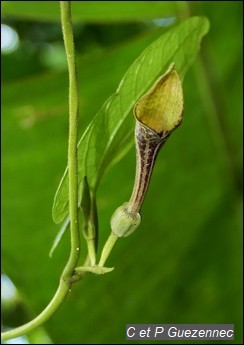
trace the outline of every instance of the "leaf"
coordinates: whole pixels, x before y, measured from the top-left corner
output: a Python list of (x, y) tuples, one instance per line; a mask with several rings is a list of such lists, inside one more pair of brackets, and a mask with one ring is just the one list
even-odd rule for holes
[[(83, 188), (82, 197), (80, 204), (80, 206), (83, 212), (85, 220), (85, 222), (83, 226), (83, 234), (86, 239), (87, 233), (86, 235), (85, 229), (87, 230), (92, 228), (88, 228), (89, 221), (91, 210), (91, 201), (90, 190), (87, 182), (87, 178), (85, 177), (84, 177), (82, 186), (81, 187)], [(51, 257), (58, 246), (70, 222), (70, 218), (71, 217), (67, 216), (63, 223), (54, 240), (52, 246), (50, 250), (49, 255)], [(90, 227), (92, 227), (92, 224), (90, 224)]]
[[(201, 39), (207, 32), (209, 27), (208, 19), (201, 17), (192, 17), (164, 34), (147, 48), (132, 65), (127, 72), (119, 85), (116, 92), (104, 104), (84, 133), (78, 144), (78, 164), (79, 168), (78, 175), (79, 184), (86, 175), (90, 188), (96, 190), (103, 175), (108, 169), (113, 164), (127, 152), (132, 140), (132, 134), (134, 129), (133, 118), (131, 110), (135, 102), (141, 95), (147, 91), (152, 84), (159, 76), (165, 72), (169, 65), (174, 62), (176, 69), (182, 81), (186, 72), (194, 60), (198, 50)], [(55, 196), (53, 207), (53, 218), (54, 222), (58, 223), (62, 221), (68, 213), (68, 188), (67, 169), (61, 181)], [(81, 200), (81, 194), (78, 199)]]
[(67, 229), (70, 222), (70, 218), (68, 217), (67, 216), (63, 224), (62, 225), (62, 226), (58, 232), (54, 240), (51, 248), (49, 253), (49, 257), (53, 257), (52, 256), (54, 252), (61, 240), (66, 230)]
[[(128, 2), (104, 1), (100, 2), (96, 1), (72, 1), (72, 12), (73, 20), (76, 21), (101, 23), (108, 22), (129, 22), (139, 20), (146, 20), (161, 17), (162, 13), (166, 16), (172, 16), (176, 14), (177, 10), (177, 5), (175, 2), (167, 1), (154, 1), (150, 2), (146, 1), (132, 1)], [(56, 1), (46, 1), (42, 2), (38, 1), (5, 1), (2, 5), (2, 12), (4, 16), (12, 16), (32, 20), (41, 20), (58, 21), (60, 20), (59, 9), (59, 3)]]

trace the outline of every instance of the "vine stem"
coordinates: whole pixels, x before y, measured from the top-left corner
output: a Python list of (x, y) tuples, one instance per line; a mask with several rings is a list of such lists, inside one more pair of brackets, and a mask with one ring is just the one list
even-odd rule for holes
[(64, 301), (70, 290), (72, 283), (71, 279), (73, 275), (79, 258), (80, 248), (80, 240), (78, 218), (78, 194), (77, 161), (77, 138), (78, 116), (78, 84), (76, 72), (75, 55), (71, 14), (71, 6), (70, 1), (60, 1), (61, 13), (61, 19), (63, 35), (67, 58), (69, 75), (69, 132), (68, 155), (69, 185), (69, 200), (70, 222), (71, 249), (69, 259), (63, 271), (57, 291), (48, 305), (37, 317), (24, 325), (9, 331), (1, 333), (2, 341), (8, 340), (25, 334), (33, 330), (37, 327), (41, 325), (53, 315)]
[(78, 85), (76, 69), (74, 44), (71, 15), (71, 1), (60, 1), (61, 9), (61, 18), (64, 41), (66, 51), (69, 74), (69, 133), (68, 156), (68, 166), (69, 188), (69, 202), (70, 222), (71, 244), (71, 248), (69, 260), (64, 270), (63, 275), (64, 279), (71, 277), (73, 273), (79, 258), (80, 248), (80, 239), (78, 217), (78, 173), (77, 150), (77, 140), (78, 118), (78, 109), (79, 105), (78, 98)]

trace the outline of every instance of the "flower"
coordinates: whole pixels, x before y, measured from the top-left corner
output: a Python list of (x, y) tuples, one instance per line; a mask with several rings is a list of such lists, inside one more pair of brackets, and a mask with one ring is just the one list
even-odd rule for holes
[(177, 72), (174, 68), (174, 64), (171, 64), (165, 74), (160, 77), (154, 84), (147, 93), (140, 98), (135, 105), (134, 110), (134, 115), (138, 121), (158, 134), (167, 133), (173, 131), (177, 127), (178, 127), (182, 120), (183, 110), (183, 94), (181, 81)]

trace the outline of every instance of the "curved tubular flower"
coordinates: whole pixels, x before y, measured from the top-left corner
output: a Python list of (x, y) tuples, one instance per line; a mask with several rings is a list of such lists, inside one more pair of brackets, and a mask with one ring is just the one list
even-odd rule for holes
[(135, 132), (136, 154), (136, 172), (134, 185), (131, 197), (128, 203), (121, 206), (116, 210), (111, 219), (111, 227), (113, 232), (119, 237), (129, 236), (139, 225), (141, 219), (139, 213), (147, 191), (155, 161), (159, 151), (173, 131), (181, 124), (183, 112), (183, 94), (181, 82), (178, 73), (174, 68), (174, 64), (171, 64), (165, 74), (160, 77), (154, 84), (147, 93), (140, 98), (135, 105), (134, 109), (134, 113), (136, 120)]

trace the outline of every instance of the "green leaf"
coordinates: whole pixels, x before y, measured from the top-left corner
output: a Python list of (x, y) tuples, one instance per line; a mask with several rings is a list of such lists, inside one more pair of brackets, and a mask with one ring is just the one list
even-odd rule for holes
[[(73, 20), (76, 21), (101, 23), (114, 22), (128, 22), (146, 20), (161, 17), (163, 12), (164, 17), (176, 15), (177, 10), (177, 6), (176, 2), (166, 1), (154, 1), (150, 2), (146, 1), (139, 1), (141, 2), (133, 1), (120, 2), (114, 1), (104, 1), (100, 2), (96, 1), (72, 1), (72, 12)], [(56, 1), (5, 1), (2, 5), (2, 13), (6, 16), (12, 16), (32, 20), (41, 20), (58, 21), (60, 20), (59, 11), (59, 3)]]
[[(79, 184), (86, 175), (90, 188), (96, 190), (103, 174), (117, 161), (127, 152), (132, 143), (134, 125), (131, 110), (135, 102), (142, 94), (146, 92), (159, 75), (163, 74), (171, 63), (175, 62), (175, 68), (182, 80), (187, 70), (193, 62), (198, 50), (201, 39), (208, 31), (209, 27), (209, 23), (207, 19), (202, 17), (193, 17), (183, 22), (163, 35), (149, 46), (132, 65), (125, 75), (116, 91), (104, 104), (84, 133), (78, 144), (78, 151), (79, 169), (78, 174)], [(68, 213), (68, 187), (67, 170), (66, 170), (56, 193), (53, 208), (53, 218), (54, 222), (58, 223), (62, 221)], [(81, 200), (81, 194), (78, 199)]]
[(51, 248), (49, 254), (49, 255), (51, 258), (55, 250), (59, 244), (66, 230), (67, 229), (70, 222), (70, 219), (68, 215), (65, 220), (57, 234), (54, 240)]

